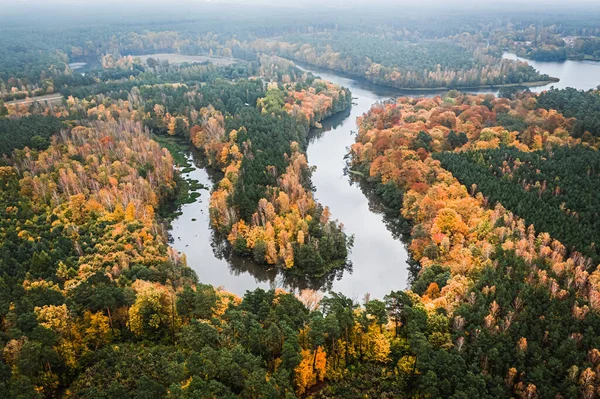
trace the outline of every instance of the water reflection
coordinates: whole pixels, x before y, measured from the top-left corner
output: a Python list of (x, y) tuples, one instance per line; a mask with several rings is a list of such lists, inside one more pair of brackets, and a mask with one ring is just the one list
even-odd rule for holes
[(248, 290), (252, 290), (258, 287), (265, 289), (283, 288), (289, 291), (299, 292), (304, 289), (310, 289), (328, 291), (333, 286), (333, 282), (342, 278), (345, 272), (352, 272), (352, 267), (350, 263), (343, 268), (335, 271), (321, 278), (308, 278), (287, 273), (283, 273), (277, 268), (268, 268), (264, 265), (259, 265), (251, 259), (238, 256), (234, 254), (225, 237), (214, 230), (210, 227), (209, 208), (210, 189), (220, 180), (221, 175), (204, 164), (202, 154), (190, 148), (185, 154), (186, 159), (192, 167), (182, 173), (182, 177), (189, 181), (196, 180), (208, 189), (200, 191), (200, 196), (194, 203), (182, 205), (178, 211), (180, 215), (171, 222), (170, 241), (172, 246), (186, 256), (188, 264), (197, 274), (201, 282), (223, 287), (239, 295), (243, 295)]
[(351, 114), (351, 108), (346, 110), (332, 116), (326, 119), (321, 123), (322, 127), (318, 129), (316, 128), (312, 129), (309, 133), (308, 140), (309, 145), (322, 138), (324, 134), (331, 130), (335, 129), (342, 124), (344, 120), (348, 118)]
[(388, 208), (383, 202), (380, 196), (376, 193), (374, 184), (367, 181), (366, 179), (357, 177), (351, 175), (348, 177), (350, 185), (356, 184), (360, 189), (363, 194), (368, 200), (369, 210), (374, 213), (382, 215), (383, 221), (387, 229), (391, 232), (394, 239), (408, 242), (411, 226), (410, 222), (401, 216), (400, 208)]
[[(252, 275), (257, 282), (262, 283), (272, 289), (281, 288), (291, 291), (296, 292), (306, 289), (328, 291), (332, 288), (333, 281), (341, 279), (345, 272), (352, 272), (352, 267), (351, 263), (346, 264), (343, 268), (339, 268), (320, 278), (310, 278), (288, 272), (286, 273), (275, 267), (268, 267), (268, 265), (260, 265), (250, 258), (242, 257), (236, 255), (224, 236), (213, 233), (212, 246), (215, 257), (227, 261), (231, 276), (237, 277), (247, 274)], [(252, 289), (251, 286), (246, 289)]]

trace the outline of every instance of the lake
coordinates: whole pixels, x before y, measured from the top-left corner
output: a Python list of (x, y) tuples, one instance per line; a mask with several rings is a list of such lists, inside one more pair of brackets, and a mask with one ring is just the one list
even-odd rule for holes
[(512, 53), (504, 52), (503, 57), (507, 59), (526, 61), (541, 73), (546, 74), (552, 77), (557, 77), (561, 81), (541, 86), (529, 88), (531, 91), (537, 93), (547, 90), (553, 86), (559, 89), (570, 87), (582, 90), (587, 90), (595, 88), (600, 84), (600, 62), (590, 61), (575, 61), (569, 60), (562, 62), (535, 61), (519, 57)]

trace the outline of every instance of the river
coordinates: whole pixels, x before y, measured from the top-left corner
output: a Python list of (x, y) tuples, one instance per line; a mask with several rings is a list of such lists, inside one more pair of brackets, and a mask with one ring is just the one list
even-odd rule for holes
[(341, 292), (350, 297), (360, 298), (367, 292), (375, 298), (382, 298), (391, 291), (406, 288), (408, 275), (407, 263), (408, 255), (404, 244), (387, 229), (383, 219), (383, 214), (377, 207), (377, 201), (370, 202), (357, 184), (350, 184), (350, 179), (344, 174), (345, 162), (344, 158), (350, 147), (355, 141), (356, 118), (369, 110), (374, 103), (386, 100), (400, 93), (396, 90), (382, 87), (348, 78), (329, 72), (319, 70), (314, 72), (324, 79), (349, 88), (354, 99), (352, 108), (348, 112), (333, 116), (324, 122), (321, 131), (314, 131), (308, 146), (307, 155), (309, 164), (318, 166), (312, 180), (316, 190), (315, 196), (319, 202), (330, 207), (332, 215), (344, 224), (347, 234), (354, 234), (354, 245), (350, 258), (353, 265), (352, 273), (346, 272), (341, 279), (333, 282), (332, 290)]
[[(348, 147), (354, 143), (357, 117), (368, 111), (373, 103), (401, 95), (417, 95), (376, 85), (327, 70), (313, 67), (303, 67), (323, 78), (349, 88), (354, 98), (354, 103), (351, 109), (333, 116), (322, 123), (323, 128), (311, 132), (307, 154), (309, 164), (317, 167), (313, 177), (316, 199), (324, 205), (329, 206), (333, 217), (344, 224), (346, 233), (354, 236), (354, 245), (350, 258), (352, 270), (343, 270), (325, 280), (309, 281), (287, 276), (275, 270), (266, 270), (250, 260), (233, 256), (223, 240), (215, 239), (214, 233), (210, 227), (208, 210), (209, 190), (202, 190), (198, 200), (181, 208), (182, 215), (173, 220), (171, 234), (174, 248), (186, 254), (189, 266), (196, 271), (201, 282), (218, 286), (239, 295), (259, 287), (267, 289), (280, 287), (292, 291), (308, 288), (324, 291), (333, 290), (355, 299), (361, 299), (367, 292), (374, 298), (381, 298), (391, 291), (406, 288), (408, 276), (407, 261), (408, 257), (405, 245), (387, 229), (383, 214), (375, 200), (369, 200), (366, 194), (344, 174), (345, 162), (344, 158), (348, 151)], [(557, 87), (573, 87), (586, 90), (600, 84), (600, 63), (569, 61), (564, 63), (531, 62), (540, 72), (560, 78), (560, 82), (551, 84)], [(185, 179), (194, 179), (211, 188), (215, 182), (203, 166), (200, 160), (193, 152), (188, 152), (188, 159), (194, 166), (194, 170), (183, 175)], [(547, 89), (550, 85), (531, 89), (537, 92)], [(515, 56), (510, 54), (505, 54), (508, 59)], [(426, 93), (432, 97), (436, 93)]]
[[(322, 123), (323, 128), (311, 132), (307, 154), (309, 164), (317, 167), (313, 177), (313, 183), (316, 188), (315, 197), (322, 204), (330, 207), (332, 218), (337, 219), (344, 224), (346, 233), (354, 236), (354, 245), (350, 257), (352, 270), (342, 270), (325, 280), (310, 281), (286, 276), (274, 270), (267, 271), (250, 260), (232, 256), (223, 241), (216, 239), (209, 225), (209, 190), (200, 190), (201, 195), (196, 202), (182, 206), (180, 216), (173, 220), (171, 234), (174, 248), (186, 254), (188, 265), (196, 271), (201, 282), (219, 286), (239, 295), (256, 288), (282, 288), (295, 291), (306, 288), (340, 292), (351, 298), (360, 299), (367, 293), (377, 299), (392, 291), (406, 288), (408, 275), (406, 246), (386, 228), (382, 213), (377, 207), (376, 201), (369, 201), (358, 185), (352, 184), (344, 172), (346, 155), (349, 147), (353, 143), (357, 117), (369, 110), (373, 103), (399, 95), (399, 91), (340, 76), (334, 73), (319, 70), (315, 73), (326, 79), (349, 88), (354, 98), (354, 104), (350, 110), (330, 117)], [(213, 187), (214, 180), (202, 165), (200, 158), (190, 151), (187, 155), (189, 161), (194, 164), (194, 170), (183, 174), (183, 178), (196, 180), (208, 187)]]

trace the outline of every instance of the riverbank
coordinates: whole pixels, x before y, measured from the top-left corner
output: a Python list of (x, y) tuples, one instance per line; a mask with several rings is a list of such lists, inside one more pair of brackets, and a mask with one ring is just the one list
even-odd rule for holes
[(376, 82), (364, 76), (356, 75), (333, 68), (313, 64), (309, 64), (301, 61), (292, 60), (298, 65), (305, 69), (316, 68), (323, 70), (329, 71), (349, 79), (356, 80), (363, 80), (372, 84), (385, 87), (388, 87), (408, 94), (413, 93), (429, 93), (444, 92), (452, 90), (465, 91), (472, 91), (497, 90), (501, 88), (516, 87), (540, 87), (559, 82), (561, 78), (551, 77), (546, 80), (518, 83), (511, 83), (495, 85), (464, 86), (448, 87), (431, 87), (433, 88), (421, 87), (414, 88), (406, 87), (399, 87), (383, 82)]
[[(463, 91), (474, 90), (493, 90), (502, 88), (517, 87), (537, 87), (544, 86), (548, 84), (559, 82), (561, 80), (558, 78), (552, 77), (547, 80), (540, 81), (495, 85), (468, 86), (450, 87), (422, 88), (397, 88), (399, 90), (410, 92), (437, 92), (453, 90)], [(395, 88), (394, 86), (389, 86)]]
[(600, 58), (587, 55), (580, 56), (576, 56), (570, 55), (563, 59), (556, 59), (552, 60), (546, 59), (541, 59), (531, 58), (529, 54), (508, 49), (504, 49), (505, 52), (509, 52), (514, 53), (521, 58), (526, 59), (537, 62), (555, 62), (578, 61), (583, 61), (600, 62)]

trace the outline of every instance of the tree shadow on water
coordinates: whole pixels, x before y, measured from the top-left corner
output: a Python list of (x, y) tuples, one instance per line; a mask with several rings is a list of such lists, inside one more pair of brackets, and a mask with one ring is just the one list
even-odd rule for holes
[(247, 273), (251, 275), (260, 283), (267, 283), (271, 289), (281, 288), (291, 292), (299, 292), (305, 289), (326, 292), (330, 291), (334, 281), (342, 279), (345, 273), (352, 273), (352, 265), (349, 260), (341, 267), (336, 268), (323, 276), (319, 277), (310, 277), (288, 271), (276, 266), (259, 264), (249, 257), (245, 257), (235, 254), (231, 245), (224, 236), (213, 231), (211, 244), (215, 257), (224, 260), (228, 263), (230, 274), (235, 276), (239, 276)]

